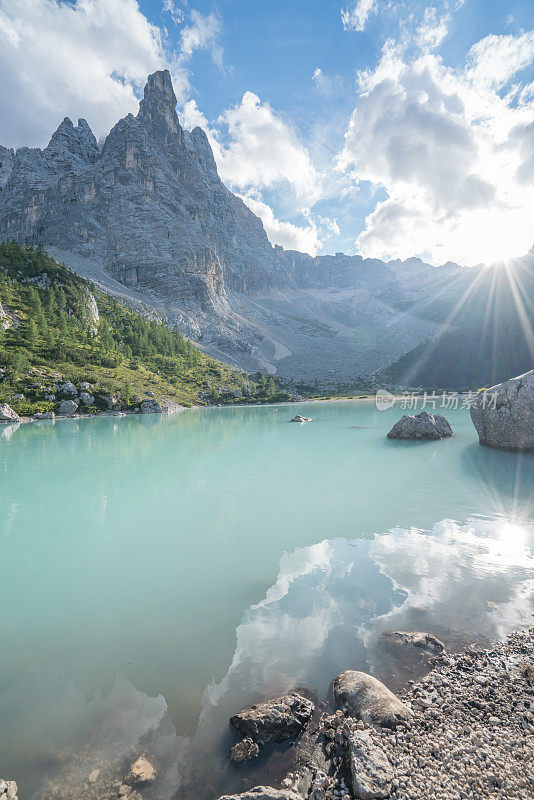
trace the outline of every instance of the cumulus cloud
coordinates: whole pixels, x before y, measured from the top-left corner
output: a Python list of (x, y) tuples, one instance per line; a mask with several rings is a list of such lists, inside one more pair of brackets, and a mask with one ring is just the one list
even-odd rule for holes
[(377, 13), (378, 7), (377, 0), (357, 0), (357, 1), (341, 10), (341, 18), (343, 26), (345, 30), (359, 31), (363, 31), (371, 14)]
[(365, 229), (357, 239), (357, 248), (363, 255), (382, 258), (424, 255), (437, 263), (450, 259), (465, 263), (489, 262), (528, 251), (534, 237), (530, 211), (534, 202), (534, 186), (528, 182), (532, 159), (530, 142), (534, 109), (532, 102), (513, 103), (514, 96), (521, 95), (521, 85), (506, 93), (507, 83), (534, 58), (533, 32), (516, 36), (485, 37), (470, 50), (464, 68), (449, 69), (428, 45), (411, 57), (405, 47), (387, 42), (376, 69), (360, 73), (357, 102), (348, 127), (338, 165), (357, 183), (363, 181), (385, 188), (388, 196), (367, 216)]
[(255, 195), (239, 195), (245, 203), (262, 221), (268, 237), (272, 244), (277, 244), (287, 249), (300, 251), (315, 256), (323, 247), (326, 240), (335, 235), (339, 235), (340, 231), (337, 220), (324, 217), (318, 214), (314, 214), (308, 209), (301, 209), (301, 215), (306, 223), (300, 226), (277, 218), (271, 206), (264, 202), (260, 193), (256, 191)]
[(227, 143), (223, 145), (217, 139), (214, 143), (214, 149), (221, 178), (231, 187), (240, 190), (255, 190), (285, 183), (293, 189), (298, 197), (312, 202), (319, 196), (320, 178), (306, 149), (302, 144), (293, 128), (268, 104), (251, 91), (246, 91), (240, 103), (224, 112), (219, 121), (228, 131)]
[(0, 32), (2, 43), (0, 50), (0, 102), (2, 109), (0, 120), (0, 140), (5, 146), (45, 145), (51, 133), (64, 116), (86, 116), (98, 136), (107, 132), (121, 114), (137, 111), (136, 93), (143, 84), (148, 73), (160, 67), (165, 61), (162, 33), (143, 16), (135, 0), (79, 0), (75, 4), (58, 3), (53, 0), (0, 0)]
[[(175, 54), (169, 52), (164, 30), (150, 23), (140, 10), (136, 0), (78, 0), (72, 3), (60, 3), (55, 0), (0, 0), (0, 69), (2, 76), (0, 95), (2, 114), (0, 118), (0, 143), (9, 146), (43, 146), (64, 116), (87, 118), (98, 138), (106, 134), (120, 116), (137, 111), (138, 97), (149, 73), (164, 66), (170, 68), (177, 97), (184, 103), (192, 90), (188, 62), (196, 50), (205, 49), (219, 67), (223, 65), (220, 42), (221, 28), (219, 17), (215, 14), (203, 15), (193, 10), (188, 24), (180, 30), (180, 46)], [(183, 13), (173, 2), (167, 0), (164, 7), (177, 23), (183, 21)]]

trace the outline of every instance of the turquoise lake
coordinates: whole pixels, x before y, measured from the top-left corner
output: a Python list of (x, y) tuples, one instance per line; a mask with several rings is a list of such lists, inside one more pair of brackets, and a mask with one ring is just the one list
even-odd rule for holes
[[(267, 752), (261, 762), (238, 772), (225, 757), (235, 740), (228, 728), (228, 717), (246, 703), (300, 685), (326, 698), (331, 679), (344, 668), (366, 669), (399, 684), (405, 677), (383, 661), (376, 641), (381, 631), (395, 629), (430, 630), (452, 648), (472, 639), (486, 641), (532, 623), (534, 591), (534, 456), (480, 448), (467, 409), (445, 412), (456, 434), (452, 439), (425, 443), (387, 441), (386, 433), (403, 412), (399, 407), (379, 412), (372, 402), (352, 402), (190, 410), (178, 414), (65, 420), (0, 428), (0, 557), (2, 566), (0, 628), (0, 776), (17, 781), (23, 799), (54, 797), (59, 783), (70, 796), (104, 797), (102, 785), (123, 769), (133, 748), (145, 745), (158, 754), (162, 774), (157, 786), (142, 795), (150, 800), (177, 797), (211, 798), (256, 781), (283, 762), (284, 752)], [(288, 423), (297, 412), (314, 418), (306, 425)], [(94, 768), (101, 770), (94, 786), (86, 781)]]

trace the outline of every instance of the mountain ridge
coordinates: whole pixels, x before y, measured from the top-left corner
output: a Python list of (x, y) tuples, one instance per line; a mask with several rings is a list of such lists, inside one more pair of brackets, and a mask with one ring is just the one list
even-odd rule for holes
[(381, 369), (439, 331), (440, 324), (413, 310), (438, 283), (454, 278), (465, 269), (452, 263), (437, 268), (417, 258), (387, 262), (342, 254), (313, 256), (271, 245), (260, 219), (221, 182), (208, 138), (199, 126), (188, 132), (181, 127), (176, 111), (176, 99), (168, 70), (161, 70), (149, 75), (137, 116), (129, 114), (115, 123), (100, 148), (87, 122), (81, 117), (76, 126), (65, 117), (45, 148), (0, 149), (0, 239), (41, 245), (91, 280), (97, 272), (104, 283), (118, 280), (125, 293), (154, 305), (169, 324), (176, 324), (209, 353), (252, 371), (258, 368), (298, 379), (340, 382)]

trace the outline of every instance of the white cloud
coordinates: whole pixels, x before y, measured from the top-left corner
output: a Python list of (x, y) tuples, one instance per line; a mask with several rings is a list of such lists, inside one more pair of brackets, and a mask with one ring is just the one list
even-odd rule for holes
[(262, 102), (258, 96), (247, 90), (239, 104), (225, 111), (219, 121), (228, 128), (229, 140), (225, 146), (215, 141), (215, 154), (221, 178), (230, 186), (250, 194), (250, 190), (257, 190), (283, 184), (289, 185), (296, 193), (298, 198), (305, 199), (309, 204), (318, 198), (320, 187), (320, 178), (305, 147), (301, 143), (292, 127), (277, 114), (268, 103)]
[(378, 6), (377, 0), (359, 0), (351, 5), (341, 10), (341, 18), (344, 30), (363, 31), (371, 14), (377, 14)]
[(534, 184), (526, 180), (532, 165), (531, 140), (534, 103), (512, 104), (521, 87), (508, 94), (498, 93), (534, 56), (530, 33), (512, 37), (487, 37), (471, 49), (465, 68), (448, 69), (439, 57), (427, 51), (410, 59), (405, 48), (387, 42), (376, 70), (360, 73), (358, 97), (345, 137), (345, 144), (338, 166), (351, 175), (354, 182), (365, 181), (385, 188), (388, 198), (375, 207), (356, 243), (360, 253), (374, 257), (406, 257), (419, 254), (438, 262), (450, 259), (464, 263), (489, 262), (528, 251), (534, 237), (531, 210), (534, 204)]
[(98, 136), (107, 132), (121, 114), (136, 111), (138, 101), (134, 92), (142, 87), (148, 73), (164, 65), (165, 59), (162, 32), (142, 15), (135, 0), (79, 0), (76, 4), (58, 3), (53, 0), (0, 0), (0, 30), (2, 34), (2, 46), (0, 50), (0, 103), (2, 110), (0, 121), (0, 142), (8, 146), (43, 145), (64, 116), (86, 116)]
[(490, 35), (481, 40), (472, 47), (468, 54), (468, 64), (467, 73), (471, 81), (478, 86), (489, 89), (502, 87), (517, 73), (532, 63), (534, 56), (534, 31), (529, 31), (517, 36), (511, 35)]
[(448, 27), (450, 20), (449, 13), (439, 17), (435, 7), (429, 7), (425, 9), (423, 21), (417, 29), (416, 36), (416, 41), (419, 47), (424, 50), (433, 50), (438, 48), (448, 33)]
[(181, 60), (186, 61), (192, 56), (194, 52), (201, 49), (205, 49), (209, 51), (215, 64), (221, 69), (224, 67), (223, 54), (223, 50), (220, 44), (220, 38), (222, 31), (222, 26), (220, 18), (216, 13), (212, 12), (208, 15), (204, 15), (196, 10), (192, 10), (191, 15), (191, 24), (183, 28), (180, 35), (181, 49)]
[[(180, 49), (172, 55), (168, 52), (165, 31), (150, 23), (141, 12), (136, 0), (78, 0), (73, 3), (59, 3), (54, 0), (0, 0), (0, 70), (2, 77), (0, 84), (0, 143), (9, 146), (44, 146), (63, 117), (86, 117), (98, 139), (106, 134), (122, 115), (137, 112), (139, 94), (149, 73), (164, 67), (170, 68), (178, 101), (186, 102), (192, 90), (188, 63), (195, 51), (205, 49), (220, 68), (224, 65), (220, 42), (221, 26), (219, 17), (213, 13), (204, 15), (192, 10), (189, 24), (181, 29)], [(182, 20), (181, 11), (172, 0), (166, 0), (164, 7), (177, 23)]]
[(259, 192), (255, 196), (250, 195), (239, 195), (252, 212), (260, 218), (271, 243), (280, 245), (286, 249), (297, 250), (315, 256), (321, 248), (322, 242), (320, 238), (317, 223), (312, 219), (308, 210), (303, 210), (303, 215), (308, 223), (302, 227), (276, 218), (273, 209), (261, 199)]
[(163, 11), (169, 13), (173, 22), (177, 25), (181, 24), (184, 20), (185, 15), (183, 9), (176, 5), (175, 0), (164, 0), (163, 5)]

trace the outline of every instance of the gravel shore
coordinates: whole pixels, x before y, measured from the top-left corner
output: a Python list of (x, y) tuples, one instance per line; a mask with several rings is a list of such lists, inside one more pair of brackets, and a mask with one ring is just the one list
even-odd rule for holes
[[(346, 758), (347, 744), (356, 731), (365, 731), (372, 751), (386, 756), (392, 779), (382, 792), (368, 797), (389, 797), (400, 800), (456, 800), (489, 798), (531, 800), (534, 796), (534, 627), (527, 632), (514, 632), (506, 641), (490, 649), (471, 649), (453, 656), (441, 655), (431, 673), (399, 695), (414, 714), (408, 723), (398, 724), (395, 730), (374, 727), (348, 718), (340, 711), (332, 715), (324, 714), (321, 720), (323, 735), (333, 743), (329, 748), (337, 769), (319, 795), (323, 798), (349, 800), (356, 795), (351, 790), (350, 766)], [(284, 782), (285, 787), (297, 789), (297, 780)]]

